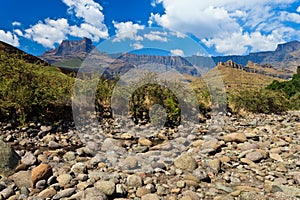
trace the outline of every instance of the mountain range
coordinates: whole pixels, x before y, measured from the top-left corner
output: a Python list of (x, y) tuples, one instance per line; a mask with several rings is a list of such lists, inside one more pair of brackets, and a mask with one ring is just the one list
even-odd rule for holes
[(293, 41), (282, 44), (278, 44), (277, 48), (273, 51), (251, 53), (247, 55), (211, 56), (213, 57), (197, 56), (184, 57), (176, 56), (144, 55), (123, 53), (111, 55), (96, 49), (91, 40), (87, 38), (83, 38), (82, 40), (74, 41), (64, 40), (57, 48), (47, 51), (39, 57), (50, 64), (69, 69), (75, 70), (80, 67), (85, 58), (89, 55), (103, 61), (103, 64), (109, 65), (108, 74), (112, 74), (121, 71), (124, 73), (137, 66), (151, 63), (172, 68), (181, 73), (194, 76), (198, 76), (217, 65), (226, 65), (232, 61), (231, 66), (237, 67), (243, 70), (250, 72), (263, 74), (285, 78), (291, 77), (296, 71), (298, 65), (300, 65), (300, 41)]

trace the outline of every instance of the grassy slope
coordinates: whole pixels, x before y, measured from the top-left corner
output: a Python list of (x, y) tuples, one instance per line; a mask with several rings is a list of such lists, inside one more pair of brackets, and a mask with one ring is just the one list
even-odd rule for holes
[(0, 45), (0, 102), (0, 120), (16, 120), (22, 123), (33, 118), (46, 119), (54, 119), (58, 116), (63, 116), (64, 109), (70, 105), (72, 85), (74, 80), (61, 72), (58, 68), (47, 65), (45, 62), (33, 56), (27, 54), (7, 44), (1, 42)]
[(283, 81), (283, 79), (276, 78), (264, 75), (254, 73), (250, 73), (237, 69), (229, 67), (219, 66), (218, 66), (202, 76), (204, 77), (193, 81), (193, 83), (192, 84), (194, 88), (198, 88), (201, 89), (205, 88), (206, 82), (218, 82), (222, 81), (224, 85), (227, 92), (237, 92), (241, 90), (250, 89), (259, 89), (263, 88), (272, 83), (273, 80)]

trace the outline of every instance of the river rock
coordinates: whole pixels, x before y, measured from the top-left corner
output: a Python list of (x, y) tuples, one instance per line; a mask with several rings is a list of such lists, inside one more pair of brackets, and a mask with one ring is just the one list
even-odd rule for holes
[(185, 170), (189, 170), (191, 171), (197, 168), (198, 165), (196, 161), (191, 155), (187, 154), (182, 154), (184, 155), (179, 156), (174, 162), (175, 167), (181, 169)]
[(40, 165), (33, 169), (31, 175), (32, 186), (35, 187), (35, 184), (38, 182), (36, 181), (42, 180), (46, 180), (51, 177), (53, 173), (52, 171), (52, 167), (48, 164), (40, 164)]
[(5, 176), (7, 176), (13, 173), (16, 166), (18, 165), (21, 158), (10, 146), (1, 140), (0, 141), (0, 175)]

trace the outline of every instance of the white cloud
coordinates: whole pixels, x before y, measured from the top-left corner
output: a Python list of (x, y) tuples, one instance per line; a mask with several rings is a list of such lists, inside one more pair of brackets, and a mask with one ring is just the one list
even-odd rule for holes
[[(69, 8), (68, 10), (69, 14), (75, 15), (76, 18), (83, 20), (83, 23), (76, 25), (70, 25), (67, 19), (63, 18), (57, 19), (56, 20), (47, 18), (44, 22), (40, 21), (36, 24), (25, 30), (25, 37), (31, 39), (45, 47), (53, 48), (55, 44), (60, 42), (68, 37), (68, 35), (78, 37), (87, 37), (97, 42), (102, 38), (108, 38), (108, 30), (104, 22), (104, 16), (102, 12), (102, 6), (92, 0), (62, 0)], [(16, 34), (20, 35), (21, 31), (16, 31)]]
[(0, 30), (0, 40), (7, 43), (17, 47), (19, 46), (19, 39), (16, 35), (9, 31), (5, 32), (4, 30)]
[(17, 21), (13, 21), (15, 22), (12, 22), (12, 26), (21, 26), (21, 23)]
[(295, 10), (298, 12), (300, 12), (300, 6), (297, 6), (299, 7)]
[(171, 30), (170, 35), (176, 36), (178, 38), (185, 38), (186, 36), (186, 35), (180, 32), (176, 31), (172, 31)]
[(174, 56), (184, 56), (184, 54), (183, 50), (179, 49), (172, 49), (174, 50), (170, 50), (171, 55)]
[(24, 36), (22, 31), (19, 29), (15, 29), (14, 32), (19, 36), (23, 37)]
[(166, 42), (168, 41), (167, 34), (166, 32), (154, 31), (149, 32), (151, 33), (144, 34), (144, 37), (150, 40), (151, 41), (157, 41)]
[[(152, 13), (148, 22), (150, 26), (154, 24), (177, 31), (187, 33), (191, 33), (201, 39), (205, 44), (215, 48), (219, 53), (228, 53), (232, 54), (239, 53), (246, 53), (250, 50), (269, 50), (279, 43), (290, 39), (290, 37), (300, 37), (296, 35), (291, 35), (295, 32), (294, 28), (282, 23), (283, 20), (299, 23), (300, 19), (297, 13), (279, 13), (282, 8), (289, 6), (298, 0), (257, 0), (247, 1), (225, 0), (204, 1), (186, 0), (160, 0), (165, 10), (164, 14)], [(281, 29), (285, 30), (283, 35), (277, 35), (278, 32), (282, 32)], [(300, 11), (300, 7), (296, 10)]]
[(131, 45), (135, 50), (141, 49), (145, 47), (141, 44), (139, 43), (135, 43)]
[(89, 38), (93, 41), (97, 42), (102, 38), (106, 38), (108, 37), (108, 33), (107, 31), (103, 31), (92, 25), (85, 23), (83, 23), (79, 26), (81, 27), (75, 26), (71, 26), (70, 29), (71, 29), (69, 34), (76, 37), (85, 37)]
[(162, 3), (162, 0), (153, 0), (151, 3), (152, 8), (153, 7), (156, 7), (156, 5)]
[(44, 46), (45, 47), (54, 47), (55, 42), (56, 43), (60, 43), (62, 40), (66, 39), (66, 35), (68, 34), (69, 30), (69, 25), (67, 19), (62, 18), (55, 20), (49, 19), (49, 18), (45, 20), (45, 22), (40, 21), (35, 25), (30, 28), (25, 30), (25, 37), (29, 39), (31, 39)]
[(255, 32), (249, 33), (248, 32), (244, 33), (241, 31), (233, 33), (230, 37), (224, 38), (215, 38), (208, 40), (203, 39), (202, 42), (209, 47), (214, 46), (218, 52), (226, 54), (242, 54), (248, 51), (248, 47), (253, 47), (250, 49), (254, 52), (259, 51), (266, 51), (273, 50), (275, 49), (278, 42), (282, 42), (284, 41), (280, 39), (282, 34), (275, 31), (271, 34), (267, 35), (263, 35), (259, 32)]
[(286, 11), (282, 12), (281, 13), (280, 19), (283, 21), (288, 21), (298, 23), (300, 23), (300, 15), (296, 13), (294, 13), (284, 12)]
[(143, 37), (138, 35), (137, 34), (139, 30), (144, 30), (145, 26), (144, 25), (134, 24), (134, 23), (130, 21), (126, 22), (120, 22), (120, 23), (113, 21), (114, 26), (116, 30), (115, 29), (116, 34), (114, 40), (113, 38), (113, 42), (119, 42), (126, 39), (129, 39), (137, 41), (142, 41), (143, 39)]

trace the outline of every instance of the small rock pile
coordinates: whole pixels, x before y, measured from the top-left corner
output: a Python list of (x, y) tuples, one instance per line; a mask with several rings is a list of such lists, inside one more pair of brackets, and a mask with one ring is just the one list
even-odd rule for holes
[(250, 114), (245, 118), (238, 116), (226, 116), (222, 117), (223, 124), (219, 126), (212, 125), (212, 121), (207, 118), (206, 123), (194, 124), (187, 128), (181, 126), (174, 129), (166, 128), (160, 131), (139, 127), (141, 131), (145, 133), (140, 136), (135, 134), (135, 127), (130, 131), (125, 132), (120, 131), (121, 124), (103, 122), (98, 129), (94, 127), (84, 127), (90, 132), (85, 136), (75, 129), (74, 124), (66, 124), (47, 126), (32, 123), (28, 127), (14, 128), (11, 124), (1, 123), (0, 136), (4, 142), (0, 141), (0, 199), (18, 200), (24, 199), (33, 200), (56, 199), (85, 199), (94, 200), (118, 199), (155, 200), (163, 199), (167, 200), (234, 199), (300, 199), (300, 112), (295, 111), (280, 115)]

